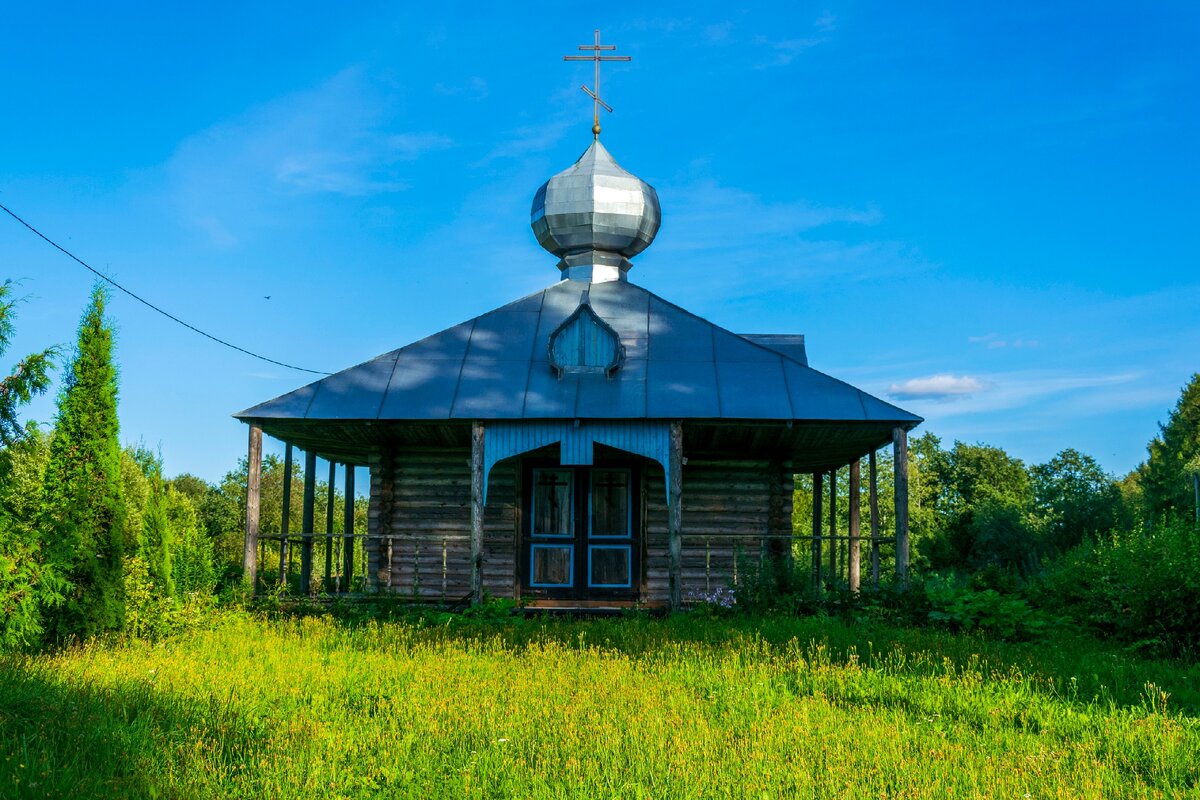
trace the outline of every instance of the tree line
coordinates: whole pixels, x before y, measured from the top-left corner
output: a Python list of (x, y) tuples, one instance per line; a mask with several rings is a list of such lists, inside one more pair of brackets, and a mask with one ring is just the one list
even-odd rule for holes
[[(108, 294), (100, 284), (93, 291), (79, 325), (73, 350), (65, 361), (54, 421), (48, 432), (34, 422), (20, 424), (19, 412), (33, 397), (48, 390), (55, 363), (63, 359), (65, 348), (54, 346), (22, 358), (0, 384), (0, 652), (64, 643), (115, 631), (144, 635), (164, 633), (210, 611), (219, 590), (232, 591), (240, 581), (247, 470), (244, 458), (215, 485), (189, 473), (166, 478), (161, 456), (143, 444), (121, 446), (117, 410), (118, 386), (113, 327), (106, 313)], [(276, 533), (281, 515), (284, 464), (269, 454), (262, 463), (264, 533)], [(11, 282), (0, 283), (0, 357), (9, 349), (20, 301)], [(318, 513), (324, 516), (329, 488), (322, 481), (318, 488)], [(292, 493), (292, 515), (300, 519), (300, 492)], [(334, 491), (335, 512), (340, 520), (345, 497)], [(355, 501), (356, 516), (365, 517), (365, 504)], [(293, 464), (293, 480), (302, 480), (300, 465)]]
[[(209, 611), (220, 591), (233, 592), (240, 582), (247, 465), (244, 458), (215, 485), (189, 474), (166, 477), (161, 456), (142, 444), (121, 446), (117, 413), (118, 377), (105, 288), (98, 284), (84, 310), (69, 359), (60, 346), (23, 356), (0, 384), (0, 650), (32, 648), (118, 631), (157, 635)], [(916, 587), (957, 585), (962, 592), (1005, 593), (1030, 604), (1065, 611), (1099, 632), (1194, 654), (1200, 645), (1200, 376), (1193, 375), (1137, 469), (1120, 478), (1104, 471), (1094, 458), (1068, 447), (1043, 464), (1027, 465), (997, 446), (957, 441), (947, 446), (932, 432), (912, 438), (909, 448), (911, 565)], [(261, 533), (280, 533), (285, 465), (272, 455), (262, 462)], [(22, 407), (50, 388), (52, 371), (61, 360), (64, 373), (50, 430), (18, 420)], [(12, 282), (0, 283), (0, 357), (9, 349), (19, 303)], [(797, 476), (792, 520), (799, 535), (811, 532), (811, 476)], [(882, 535), (891, 536), (891, 458), (878, 459)], [(844, 468), (837, 478), (839, 530), (848, 528), (848, 473)], [(318, 480), (316, 519), (325, 519), (329, 486)], [(365, 499), (355, 498), (356, 525), (365, 530)], [(291, 518), (301, 519), (301, 492), (291, 493)], [(346, 498), (334, 489), (334, 518), (340, 520)], [(828, 588), (844, 586), (844, 574), (823, 574)], [(275, 543), (264, 550), (264, 568), (279, 552)], [(867, 492), (860, 493), (861, 519), (867, 520)], [(293, 463), (291, 478), (301, 481), (300, 464)], [(984, 602), (964, 594), (954, 602)]]
[[(1107, 473), (1092, 456), (1068, 447), (1044, 463), (1029, 465), (996, 446), (956, 441), (948, 446), (930, 431), (909, 441), (910, 558), (917, 591), (961, 610), (973, 606), (979, 614), (1028, 614), (1040, 608), (1100, 633), (1175, 654), (1200, 655), (1200, 374), (1194, 374), (1147, 449), (1147, 459), (1124, 477)], [(881, 536), (893, 536), (891, 457), (877, 459)], [(812, 531), (812, 477), (797, 475), (793, 514), (794, 531), (801, 536)], [(822, 564), (822, 585), (835, 591), (847, 588), (847, 541), (841, 540), (833, 574)], [(836, 526), (842, 535), (849, 527), (848, 467), (836, 475)], [(890, 548), (883, 548), (881, 561), (885, 580), (894, 564)], [(861, 520), (869, 519), (866, 491), (859, 495)], [(925, 606), (918, 611), (945, 617), (947, 610)], [(791, 585), (802, 586), (808, 574), (802, 569)], [(824, 503), (822, 528), (828, 527), (829, 503)], [(975, 620), (964, 610), (960, 619), (968, 628)], [(807, 567), (806, 554), (797, 557)]]

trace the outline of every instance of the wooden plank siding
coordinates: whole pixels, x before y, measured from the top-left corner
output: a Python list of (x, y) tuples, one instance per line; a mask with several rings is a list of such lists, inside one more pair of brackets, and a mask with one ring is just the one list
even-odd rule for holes
[[(401, 449), (371, 461), (372, 480), (368, 532), (372, 537), (368, 545), (369, 573), (376, 589), (431, 603), (454, 603), (471, 591), (470, 513), (471, 493), (470, 449)], [(484, 592), (493, 596), (513, 597), (516, 575), (514, 534), (516, 530), (515, 463), (504, 463), (493, 468), (485, 510), (482, 558), (482, 581)]]
[[(682, 590), (684, 603), (740, 580), (748, 569), (757, 570), (774, 553), (790, 552), (790, 545), (773, 544), (772, 535), (790, 535), (790, 516), (785, 527), (781, 520), (781, 507), (790, 507), (793, 476), (778, 463), (767, 460), (703, 460), (690, 457), (682, 472)], [(669, 591), (667, 568), (668, 546), (667, 511), (662, 470), (647, 469), (646, 585), (648, 602), (666, 599)]]
[[(455, 603), (470, 592), (470, 448), (401, 448), (372, 457), (367, 556), (371, 588), (429, 603)], [(775, 543), (769, 536), (790, 534), (790, 511), (793, 475), (776, 460), (701, 460), (693, 458), (683, 467), (681, 583), (685, 601), (734, 582), (749, 569), (757, 569), (770, 554), (791, 553), (790, 545)], [(484, 516), (482, 582), (485, 592), (494, 597), (518, 598), (520, 582), (517, 574), (520, 515), (519, 458), (498, 463), (490, 473)], [(642, 602), (660, 606), (669, 600), (667, 503), (663, 468), (651, 460), (642, 461)]]

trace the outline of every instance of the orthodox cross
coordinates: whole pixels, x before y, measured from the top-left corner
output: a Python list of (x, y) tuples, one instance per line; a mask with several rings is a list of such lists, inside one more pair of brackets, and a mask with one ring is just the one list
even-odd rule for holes
[(600, 32), (598, 28), (594, 32), (594, 44), (577, 46), (580, 51), (592, 51), (591, 55), (573, 55), (564, 56), (564, 61), (594, 61), (594, 90), (584, 85), (580, 88), (593, 99), (594, 116), (593, 135), (598, 138), (600, 131), (598, 113), (600, 106), (610, 113), (614, 110), (600, 98), (600, 62), (605, 61), (631, 61), (631, 56), (602, 55), (603, 51), (616, 51), (616, 45), (602, 45)]

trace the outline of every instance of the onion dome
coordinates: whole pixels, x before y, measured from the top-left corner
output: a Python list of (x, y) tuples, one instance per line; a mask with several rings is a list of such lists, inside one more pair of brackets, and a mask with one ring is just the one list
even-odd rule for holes
[(565, 278), (598, 282), (623, 279), (631, 266), (629, 259), (646, 249), (652, 242), (660, 226), (661, 215), (658, 197), (653, 187), (621, 168), (597, 138), (573, 166), (551, 178), (536, 193), (531, 210), (531, 226), (540, 245), (561, 259), (558, 265)]

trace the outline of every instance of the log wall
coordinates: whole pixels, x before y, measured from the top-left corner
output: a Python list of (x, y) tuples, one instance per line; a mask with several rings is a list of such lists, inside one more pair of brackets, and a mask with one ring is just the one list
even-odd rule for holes
[[(454, 603), (470, 592), (470, 451), (466, 448), (450, 449), (402, 449), (384, 452), (372, 459), (367, 553), (370, 588), (432, 603)], [(736, 581), (774, 555), (791, 550), (771, 535), (790, 534), (790, 503), (793, 476), (777, 463), (764, 460), (728, 461), (690, 459), (683, 471), (681, 584), (685, 603)], [(519, 539), (519, 461), (515, 459), (496, 465), (489, 477), (484, 519), (482, 580), (485, 591), (495, 597), (518, 597), (517, 550)], [(643, 603), (665, 604), (669, 598), (666, 488), (662, 467), (647, 460), (643, 470)]]
[[(772, 535), (790, 536), (790, 517), (783, 524), (784, 506), (789, 509), (794, 477), (779, 464), (764, 460), (727, 461), (690, 458), (682, 471), (682, 550), (681, 579), (684, 604), (742, 579), (748, 569), (758, 570), (773, 553), (791, 553), (787, 539), (774, 539)], [(647, 469), (646, 528), (646, 602), (665, 601), (668, 597), (667, 552), (668, 543), (666, 502), (662, 469)]]
[[(371, 463), (368, 568), (375, 589), (427, 602), (454, 603), (470, 593), (470, 452), (466, 449), (402, 449), (382, 454)], [(502, 463), (492, 470), (484, 516), (482, 582), (485, 593), (500, 597), (513, 597), (516, 583), (515, 558), (516, 511), (515, 494), (516, 463)]]

